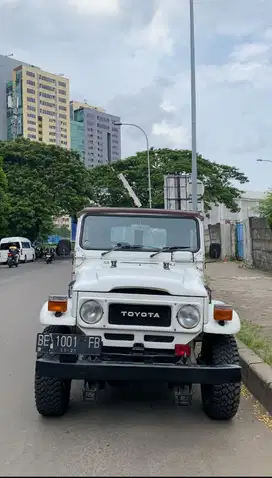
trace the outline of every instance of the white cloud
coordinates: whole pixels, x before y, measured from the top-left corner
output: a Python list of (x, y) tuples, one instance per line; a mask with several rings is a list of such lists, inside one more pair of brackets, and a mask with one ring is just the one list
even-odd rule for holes
[(189, 147), (189, 136), (188, 132), (186, 128), (182, 126), (174, 126), (170, 124), (163, 120), (159, 123), (152, 124), (152, 133), (154, 136), (158, 136), (162, 137), (166, 147), (179, 148), (183, 148), (185, 149)]
[(267, 53), (271, 49), (271, 45), (263, 43), (255, 43), (251, 42), (253, 43), (248, 43), (237, 46), (230, 56), (236, 61), (239, 62), (246, 62), (250, 60), (258, 58), (262, 56)]
[(119, 11), (119, 0), (68, 0), (68, 4), (76, 8), (79, 13), (83, 15), (85, 14), (90, 15), (88, 14), (95, 15), (117, 15)]
[(146, 55), (148, 50), (152, 51), (157, 50), (161, 58), (164, 55), (171, 55), (173, 47), (174, 41), (171, 35), (169, 26), (167, 22), (167, 18), (163, 15), (163, 9), (159, 8), (155, 13), (150, 23), (146, 25), (141, 29), (137, 28), (133, 28), (129, 35), (126, 39), (126, 43), (133, 47), (137, 50), (143, 50)]
[(176, 111), (176, 107), (168, 101), (166, 100), (165, 100), (160, 104), (160, 108), (164, 111), (170, 113)]

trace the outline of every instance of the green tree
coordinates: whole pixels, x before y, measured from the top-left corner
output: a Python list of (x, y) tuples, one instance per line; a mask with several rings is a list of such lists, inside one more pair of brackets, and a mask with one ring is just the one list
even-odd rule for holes
[(63, 238), (70, 238), (71, 234), (70, 230), (65, 226), (59, 226), (61, 227), (55, 226), (54, 227), (51, 234), (59, 236)]
[(261, 216), (267, 218), (269, 223), (272, 227), (272, 190), (269, 190), (266, 194), (264, 198), (260, 201), (259, 206), (259, 212)]
[[(140, 152), (135, 156), (116, 162), (112, 165), (103, 165), (95, 167), (90, 171), (90, 175), (92, 187), (92, 199), (101, 206), (114, 206), (118, 207), (134, 206), (133, 202), (119, 180), (116, 174), (123, 173), (142, 203), (143, 207), (148, 207), (147, 168), (147, 160), (145, 152)], [(223, 203), (233, 212), (237, 212), (238, 208), (236, 201), (240, 196), (242, 192), (232, 183), (235, 181), (241, 184), (248, 182), (246, 176), (235, 167), (219, 164), (205, 159), (199, 154), (197, 158), (198, 168), (198, 178), (203, 181), (205, 188), (204, 198), (205, 210), (208, 211), (211, 203)], [(164, 175), (168, 174), (187, 173), (191, 173), (191, 150), (151, 149), (150, 154), (153, 208), (164, 208)]]
[(8, 194), (8, 183), (5, 172), (4, 173), (3, 166), (3, 161), (1, 157), (0, 158), (0, 237), (2, 237), (7, 234), (8, 217), (10, 209), (9, 199)]
[(3, 166), (8, 182), (8, 189), (11, 206), (9, 217), (9, 234), (18, 234), (29, 237), (32, 241), (38, 237), (44, 237), (54, 229), (52, 216), (60, 216), (65, 214), (74, 215), (89, 203), (89, 180), (88, 173), (78, 154), (60, 147), (32, 141), (25, 139), (19, 139), (15, 141), (0, 142), (0, 154), (3, 159)]

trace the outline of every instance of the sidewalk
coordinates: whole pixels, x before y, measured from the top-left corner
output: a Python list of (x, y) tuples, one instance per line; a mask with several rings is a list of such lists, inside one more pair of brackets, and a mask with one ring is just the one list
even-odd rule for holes
[(240, 316), (241, 320), (247, 320), (258, 326), (261, 326), (260, 334), (263, 338), (272, 340), (272, 275), (260, 271), (239, 267), (240, 263), (230, 262), (215, 262), (213, 263), (207, 263), (206, 272), (209, 284), (213, 292), (213, 298), (224, 302), (233, 306)]

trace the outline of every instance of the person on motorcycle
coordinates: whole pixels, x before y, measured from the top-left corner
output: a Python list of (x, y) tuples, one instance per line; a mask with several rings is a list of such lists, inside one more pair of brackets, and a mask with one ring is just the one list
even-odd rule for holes
[(14, 257), (17, 263), (19, 260), (19, 252), (20, 252), (15, 243), (12, 243), (9, 247), (9, 253), (11, 253)]

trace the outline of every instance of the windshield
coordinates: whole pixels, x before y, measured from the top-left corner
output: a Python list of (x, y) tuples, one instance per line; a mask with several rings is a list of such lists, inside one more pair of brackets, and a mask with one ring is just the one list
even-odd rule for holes
[(147, 251), (167, 247), (177, 247), (195, 252), (199, 249), (199, 234), (198, 221), (193, 218), (188, 218), (168, 216), (153, 216), (149, 215), (141, 216), (137, 214), (137, 216), (113, 215), (89, 215), (85, 216), (82, 225), (80, 244), (83, 249), (96, 250), (108, 250), (114, 248), (119, 243), (124, 243), (131, 247), (130, 252), (134, 245)]

